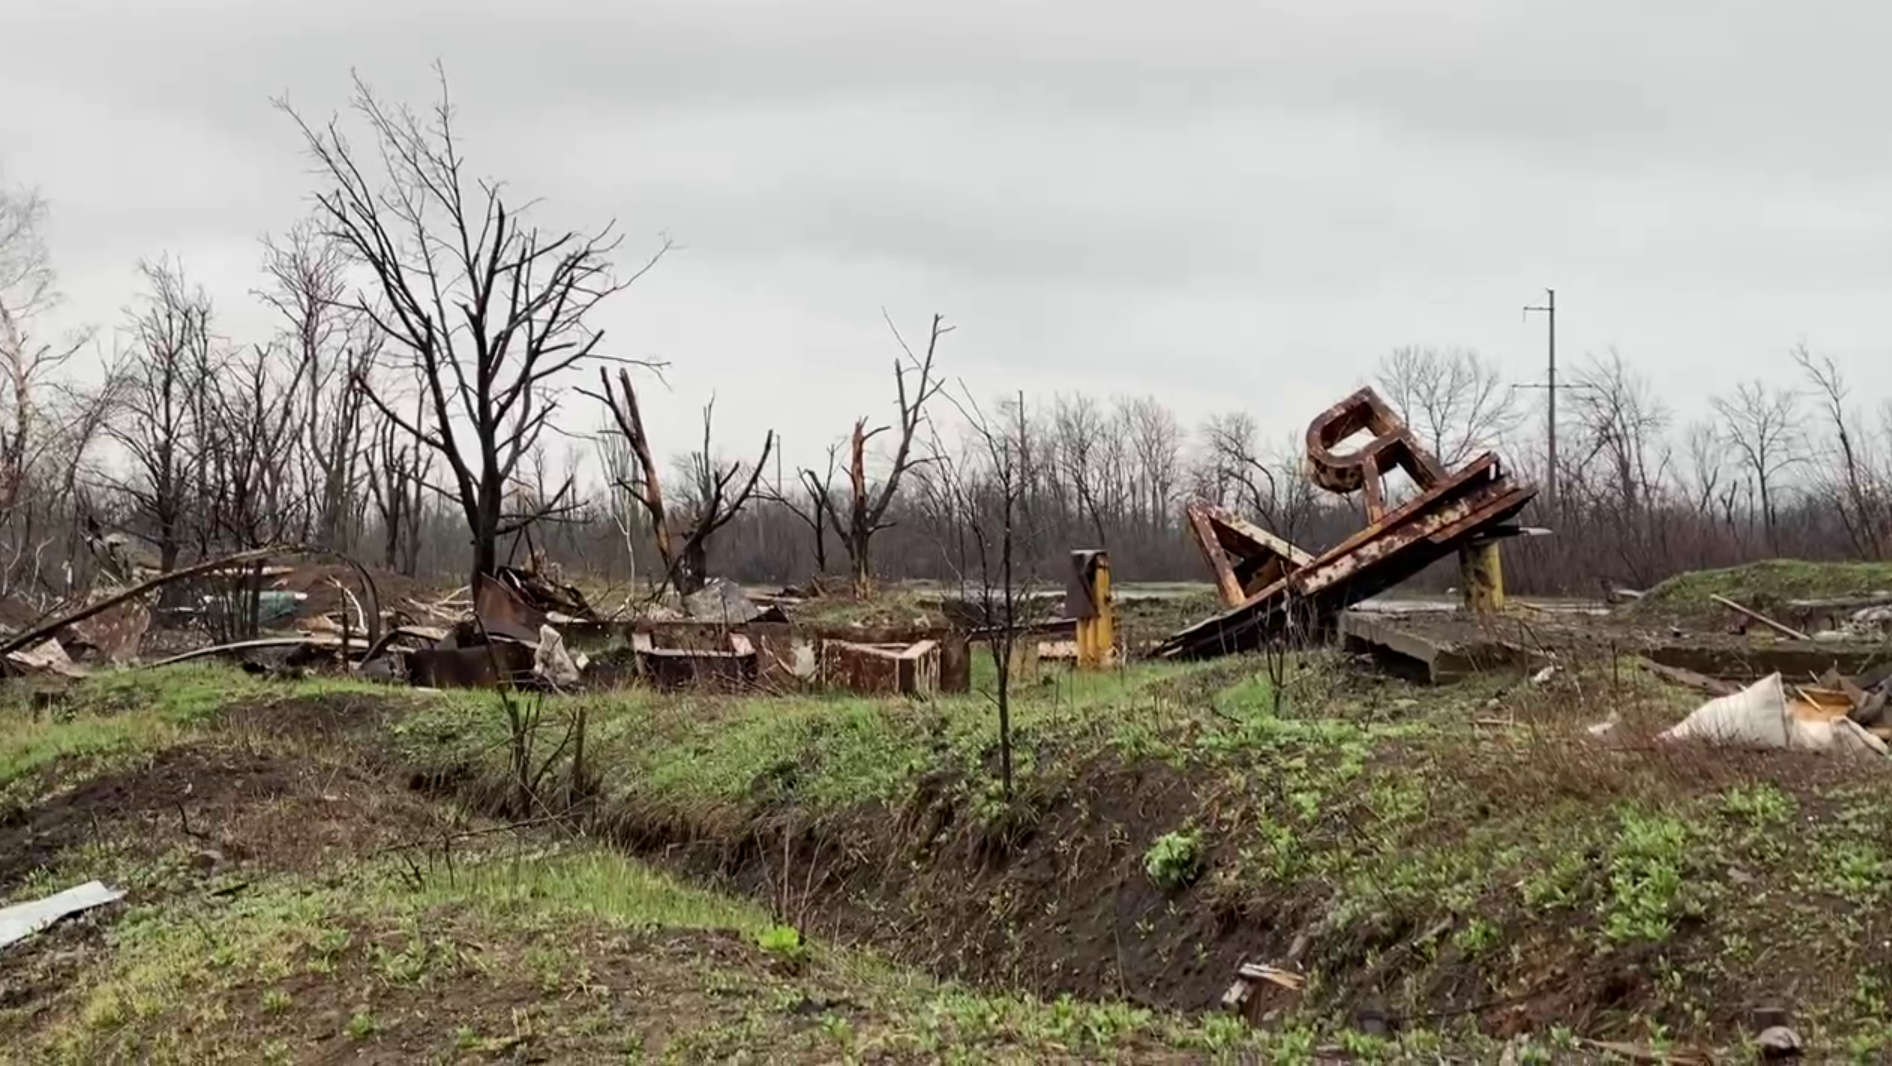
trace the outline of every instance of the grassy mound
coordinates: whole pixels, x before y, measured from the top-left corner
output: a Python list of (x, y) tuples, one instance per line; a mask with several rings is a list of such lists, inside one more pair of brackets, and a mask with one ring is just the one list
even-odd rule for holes
[[(1053, 675), (1024, 689), (1014, 705), (1017, 781), (1008, 802), (995, 779), (994, 708), (982, 695), (920, 703), (849, 698), (588, 696), (596, 775), (593, 827), (625, 847), (798, 914), (798, 925), (878, 946), (931, 971), (1053, 995), (1125, 997), (1154, 1009), (1209, 1010), (1242, 961), (1269, 961), (1306, 974), (1302, 994), (1271, 1008), (1274, 1027), (1338, 1039), (1370, 1004), (1406, 1032), (1449, 1027), (1454, 1041), (1594, 1037), (1729, 1045), (1747, 1030), (1752, 1003), (1784, 1003), (1822, 1044), (1876, 1055), (1892, 1036), (1882, 1019), (1892, 947), (1874, 931), (1892, 894), (1892, 800), (1877, 783), (1884, 767), (1808, 754), (1666, 748), (1647, 739), (1699, 702), (1696, 694), (1656, 685), (1629, 661), (1571, 664), (1543, 686), (1495, 675), (1440, 689), (1410, 688), (1317, 651), (1297, 660), (1278, 695), (1261, 659), (1139, 665), (1112, 675)], [(395, 727), (403, 758), (479, 803), (507, 795), (493, 697), (463, 695), (431, 703)], [(1583, 728), (1613, 712), (1622, 718), (1614, 745), (1596, 742)]]
[[(1782, 1005), (1818, 1052), (1873, 1061), (1891, 1048), (1892, 944), (1883, 927), (1892, 893), (1892, 806), (1881, 764), (1803, 753), (1674, 748), (1647, 741), (1698, 700), (1647, 678), (1631, 660), (1568, 662), (1545, 684), (1496, 674), (1441, 688), (1413, 688), (1320, 650), (1295, 657), (1278, 680), (1262, 658), (1137, 666), (1096, 676), (1049, 672), (1016, 692), (1014, 796), (997, 785), (994, 705), (981, 693), (931, 701), (606, 692), (544, 699), (535, 751), (550, 793), (570, 774), (562, 731), (583, 712), (589, 780), (571, 836), (485, 835), (485, 816), (516, 809), (503, 710), (492, 692), (424, 694), (313, 682), (267, 688), (204, 668), (83, 685), (60, 711), (0, 742), (9, 833), (33, 846), (38, 873), (0, 872), (7, 899), (90, 875), (142, 884), (137, 923), (109, 925), (96, 959), (52, 937), (20, 1010), (0, 1009), (0, 1041), (78, 1062), (146, 1057), (204, 1060), (245, 1031), (278, 1044), (458, 1061), (460, 1045), (586, 1061), (638, 1048), (682, 1056), (931, 1061), (962, 1045), (977, 1059), (1192, 1059), (1245, 1049), (1288, 1063), (1338, 1048), (1364, 1059), (1493, 1061), (1515, 1039), (1518, 1061), (1564, 1061), (1590, 1037), (1660, 1047), (1738, 1045), (1755, 1004)], [(1263, 990), (1266, 1033), (1252, 1034), (1212, 1009), (1237, 965), (1264, 961), (1305, 975), (1301, 991)], [(465, 802), (446, 818), (471, 836), (440, 847), (415, 794), (373, 797), (375, 774)], [(255, 850), (235, 872), (195, 858), (226, 832)], [(225, 1014), (176, 1038), (183, 1010), (208, 1002)], [(656, 989), (642, 1014), (607, 991)], [(1610, 713), (1621, 720), (1608, 744), (1583, 729)], [(1357, 1033), (1369, 1014), (1393, 1027), (1392, 1040)], [(205, 710), (221, 678), (238, 705)], [(342, 828), (362, 824), (355, 855)]]
[(499, 825), (413, 790), (385, 757), (386, 728), (416, 705), (402, 690), (323, 680), (269, 685), (228, 670), (204, 666), (108, 675), (71, 688), (50, 708), (17, 689), (0, 693), (0, 904), (33, 898), (97, 877), (128, 890), (124, 902), (85, 912), (8, 947), (0, 971), (0, 1064), (430, 1062), (1007, 1062), (1307, 1060), (1314, 1046), (1301, 1034), (1259, 1034), (1224, 1016), (1191, 1018), (1114, 1001), (1053, 1000), (955, 985), (793, 929), (757, 902), (685, 883), (599, 842), (539, 825)]
[(1818, 562), (1777, 558), (1730, 568), (1685, 572), (1660, 583), (1632, 606), (1632, 613), (1673, 617), (1697, 617), (1725, 614), (1727, 610), (1709, 598), (1715, 593), (1761, 611), (1781, 608), (1788, 600), (1856, 596), (1892, 590), (1892, 562)]

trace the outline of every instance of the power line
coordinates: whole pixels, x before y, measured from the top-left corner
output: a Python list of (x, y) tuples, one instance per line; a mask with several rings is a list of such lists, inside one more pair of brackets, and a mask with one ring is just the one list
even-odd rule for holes
[(1547, 498), (1554, 507), (1558, 499), (1558, 470), (1556, 400), (1558, 387), (1556, 373), (1556, 310), (1554, 289), (1546, 288), (1547, 304), (1539, 306), (1529, 304), (1523, 308), (1524, 313), (1541, 312), (1547, 315), (1548, 350), (1547, 381), (1542, 387), (1547, 389), (1547, 445), (1548, 449)]

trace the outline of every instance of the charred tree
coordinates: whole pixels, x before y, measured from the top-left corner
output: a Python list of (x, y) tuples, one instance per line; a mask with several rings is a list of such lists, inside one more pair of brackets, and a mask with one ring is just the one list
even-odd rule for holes
[(686, 595), (703, 587), (708, 577), (708, 553), (711, 536), (741, 513), (752, 497), (775, 444), (774, 431), (767, 431), (757, 459), (748, 468), (747, 478), (741, 481), (744, 463), (721, 463), (714, 458), (712, 431), (713, 402), (704, 408), (702, 447), (684, 460), (686, 491), (680, 500), (666, 501), (662, 481), (631, 376), (620, 368), (615, 389), (607, 371), (599, 370), (602, 393), (592, 394), (605, 403), (621, 436), (636, 460), (630, 481), (620, 480), (617, 488), (636, 500), (646, 513), (665, 572), (657, 588), (669, 585)]
[(133, 524), (145, 530), (157, 552), (160, 571), (175, 570), (186, 540), (190, 495), (197, 490), (196, 433), (201, 415), (205, 368), (212, 366), (211, 335), (212, 307), (207, 293), (187, 282), (180, 267), (161, 261), (139, 267), (150, 289), (141, 308), (130, 314), (131, 341), (117, 416), (106, 425), (107, 436), (121, 446), (128, 459), (131, 475), (116, 485), (129, 503)]
[[(867, 417), (857, 418), (848, 442), (848, 498), (846, 515), (841, 514), (832, 496), (821, 499), (849, 557), (855, 595), (864, 598), (870, 590), (873, 573), (871, 555), (872, 537), (891, 525), (888, 515), (906, 473), (923, 460), (914, 453), (913, 444), (928, 403), (945, 384), (934, 376), (934, 361), (939, 340), (953, 328), (944, 324), (942, 315), (934, 314), (923, 358), (916, 357), (889, 319), (888, 324), (907, 359), (894, 362), (898, 420), (895, 426), (882, 425), (869, 430)], [(888, 473), (876, 484), (870, 482), (867, 466), (867, 446), (874, 437), (891, 430), (898, 434)], [(802, 470), (803, 477), (813, 472)]]
[(515, 206), (502, 182), (468, 177), (443, 74), (439, 97), (424, 115), (385, 103), (357, 78), (352, 109), (371, 134), (374, 151), (360, 154), (343, 135), (339, 119), (314, 126), (288, 107), (329, 189), (316, 195), (320, 225), (373, 277), (372, 293), (350, 296), (349, 307), (369, 318), (421, 377), (431, 419), (425, 425), (400, 412), (382, 387), (366, 374), (355, 377), (369, 403), (443, 460), (449, 482), (441, 491), (458, 504), (468, 530), (474, 576), (495, 572), (500, 538), (572, 505), (566, 492), (531, 514), (505, 515), (506, 490), (522, 458), (531, 453), (559, 402), (555, 381), (563, 371), (599, 355), (604, 333), (589, 323), (601, 301), (629, 286), (662, 256), (667, 244), (630, 277), (619, 277), (611, 262), (620, 242), (610, 224), (592, 232), (545, 230), (525, 221), (533, 202)]

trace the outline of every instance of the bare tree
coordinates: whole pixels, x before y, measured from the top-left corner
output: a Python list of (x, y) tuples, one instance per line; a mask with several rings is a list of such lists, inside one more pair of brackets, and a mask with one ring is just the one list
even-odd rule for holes
[(1254, 419), (1241, 411), (1211, 417), (1201, 429), (1208, 471), (1201, 479), (1212, 491), (1201, 495), (1258, 518), (1264, 527), (1292, 542), (1297, 539), (1308, 517), (1319, 504), (1311, 482), (1303, 474), (1299, 441), (1289, 441), (1286, 446), (1265, 455), (1255, 441), (1258, 430)]
[[(0, 527), (5, 528), (0, 540), (0, 590), (14, 591), (16, 573), (29, 569), (36, 578), (41, 571), (43, 549), (75, 526), (70, 520), (54, 531), (51, 513), (63, 504), (59, 491), (61, 481), (69, 488), (95, 427), (99, 403), (62, 382), (65, 365), (90, 337), (89, 329), (52, 340), (41, 332), (41, 317), (61, 301), (43, 232), (48, 208), (35, 191), (0, 186)], [(54, 459), (63, 476), (44, 469)]]
[(605, 431), (594, 434), (593, 442), (597, 457), (603, 468), (606, 495), (603, 510), (615, 529), (628, 560), (630, 584), (635, 585), (637, 577), (637, 533), (644, 510), (639, 497), (633, 489), (639, 480), (637, 461), (628, 442), (622, 433)]
[(1472, 349), (1406, 346), (1396, 349), (1381, 360), (1375, 379), (1389, 403), (1403, 414), (1410, 428), (1445, 467), (1451, 468), (1492, 445), (1518, 422), (1514, 393), (1503, 385), (1499, 369)]
[(1693, 422), (1688, 427), (1684, 438), (1688, 461), (1688, 470), (1684, 484), (1690, 506), (1696, 513), (1705, 516), (1713, 516), (1713, 503), (1717, 498), (1722, 481), (1725, 451), (1717, 428), (1706, 422)]
[(1240, 512), (1265, 517), (1280, 493), (1273, 473), (1260, 457), (1257, 442), (1258, 426), (1254, 418), (1245, 412), (1233, 411), (1207, 418), (1200, 431), (1206, 485), (1199, 485), (1197, 494), (1228, 506)]
[[(783, 487), (780, 469), (780, 450), (777, 451), (778, 470), (774, 484), (766, 488), (764, 496), (808, 527), (811, 533), (816, 575), (824, 575), (827, 571), (827, 534), (829, 527), (829, 516), (835, 511), (833, 482), (836, 475), (837, 457), (840, 445), (836, 443), (827, 447), (825, 467), (819, 476), (810, 468), (798, 468), (795, 490), (787, 490)], [(798, 503), (797, 496), (805, 496), (806, 504)]]
[[(922, 459), (913, 453), (913, 444), (928, 402), (941, 391), (944, 382), (934, 377), (934, 361), (939, 340), (953, 328), (944, 324), (942, 315), (934, 314), (923, 358), (917, 357), (889, 318), (888, 325), (906, 358), (894, 362), (898, 416), (897, 427), (881, 426), (869, 430), (866, 416), (856, 420), (849, 441), (848, 480), (848, 513), (843, 517), (831, 496), (821, 502), (838, 530), (852, 566), (855, 595), (865, 597), (870, 587), (873, 571), (871, 559), (872, 537), (890, 524), (888, 514), (904, 476)], [(887, 473), (877, 484), (870, 482), (867, 466), (867, 446), (873, 438), (893, 427), (897, 433), (897, 441)], [(910, 370), (915, 383), (910, 393), (908, 385)]]
[[(419, 445), (396, 423), (384, 417), (376, 417), (372, 434), (372, 447), (364, 462), (364, 472), (381, 527), (384, 565), (410, 575), (415, 572), (419, 546), (419, 523), (426, 463), (432, 453), (422, 454)], [(416, 424), (424, 422), (422, 407), (416, 414)]]
[(1181, 457), (1182, 432), (1174, 414), (1152, 396), (1143, 396), (1121, 402), (1137, 467), (1136, 508), (1145, 524), (1159, 527), (1170, 521)]
[[(199, 419), (194, 439), (195, 495), (206, 542), (245, 551), (287, 541), (308, 525), (308, 495), (296, 478), (297, 465), (292, 459), (302, 426), (303, 406), (298, 398), (307, 384), (308, 361), (296, 353), (268, 346), (255, 346), (248, 354), (219, 359), (214, 370), (201, 369)], [(214, 597), (209, 624), (219, 641), (251, 638), (258, 632), (263, 563), (250, 565), (245, 580)]]
[(291, 228), (284, 242), (265, 240), (265, 270), (270, 282), (258, 295), (281, 315), (284, 323), (282, 345), (301, 362), (305, 377), (295, 452), (306, 468), (300, 475), (311, 496), (307, 503), (311, 529), (307, 539), (319, 547), (340, 548), (344, 546), (344, 528), (359, 487), (363, 449), (361, 441), (365, 396), (362, 384), (377, 355), (382, 337), (370, 319), (348, 307), (347, 256), (341, 244), (306, 222)]
[(505, 516), (506, 489), (521, 459), (532, 451), (559, 402), (555, 381), (563, 371), (597, 355), (604, 334), (589, 323), (590, 312), (653, 266), (668, 244), (627, 279), (616, 275), (611, 260), (620, 242), (609, 225), (593, 232), (545, 231), (523, 220), (534, 204), (514, 205), (501, 182), (468, 179), (443, 72), (439, 97), (425, 115), (385, 103), (356, 78), (352, 107), (376, 143), (367, 165), (380, 164), (380, 179), (370, 179), (336, 119), (314, 126), (284, 104), (331, 189), (316, 195), (320, 224), (373, 278), (374, 298), (357, 293), (348, 305), (371, 320), (422, 375), (432, 419), (423, 426), (401, 413), (370, 377), (356, 377), (370, 403), (442, 458), (471, 539), (474, 576), (495, 571), (500, 537), (572, 505), (562, 491), (535, 513)]
[(1100, 547), (1109, 545), (1099, 501), (1100, 482), (1106, 478), (1104, 444), (1110, 435), (1100, 408), (1093, 399), (1080, 393), (1069, 396), (1059, 395), (1054, 399), (1053, 414), (1055, 461), (1066, 484), (1074, 491), (1080, 514), (1088, 511), (1094, 537)]
[(1016, 647), (1029, 636), (1034, 530), (1026, 506), (1026, 489), (1031, 480), (1033, 459), (1022, 394), (1003, 407), (1000, 421), (991, 420), (962, 385), (962, 396), (947, 395), (969, 427), (968, 454), (955, 462), (937, 443), (924, 481), (937, 529), (943, 534), (944, 555), (965, 600), (975, 605), (994, 668), (994, 683), (990, 696), (997, 711), (1001, 786), (1008, 803), (1014, 796), (1010, 701)]
[(1670, 415), (1641, 377), (1633, 372), (1614, 350), (1607, 360), (1593, 357), (1570, 386), (1572, 419), (1576, 424), (1576, 446), (1559, 471), (1561, 500), (1586, 498), (1595, 514), (1613, 530), (1616, 560), (1639, 585), (1657, 580), (1652, 561), (1666, 556), (1663, 543), (1673, 525), (1659, 509), (1663, 488), (1668, 482), (1669, 451), (1663, 442)]
[(1847, 402), (1851, 391), (1830, 355), (1816, 360), (1803, 343), (1790, 354), (1811, 384), (1830, 433), (1827, 462), (1818, 476), (1829, 483), (1822, 494), (1839, 500), (1839, 512), (1856, 551), (1875, 559), (1884, 557), (1892, 516), (1885, 483), (1875, 471), (1869, 443), (1862, 440), (1849, 419)]
[(600, 368), (601, 394), (591, 394), (606, 404), (619, 431), (637, 461), (632, 480), (619, 482), (618, 488), (636, 500), (646, 511), (666, 573), (659, 587), (672, 583), (682, 595), (701, 589), (707, 579), (709, 541), (713, 534), (734, 519), (750, 501), (776, 441), (772, 430), (767, 432), (756, 461), (749, 465), (747, 479), (739, 482), (745, 464), (717, 461), (712, 440), (713, 402), (704, 408), (702, 447), (683, 460), (685, 489), (676, 501), (667, 501), (635, 389), (628, 372), (620, 369), (615, 390), (608, 373)]
[(203, 406), (206, 371), (213, 366), (211, 339), (212, 307), (207, 293), (189, 283), (178, 265), (164, 260), (139, 265), (149, 290), (139, 308), (129, 313), (130, 348), (125, 355), (124, 385), (116, 414), (106, 432), (126, 453), (131, 474), (116, 484), (130, 502), (132, 521), (144, 529), (157, 550), (160, 570), (175, 570), (186, 539), (190, 494), (197, 491), (195, 438)]
[(1771, 388), (1758, 379), (1738, 385), (1733, 396), (1713, 398), (1712, 405), (1724, 422), (1724, 438), (1734, 452), (1758, 493), (1759, 510), (1770, 550), (1778, 552), (1778, 499), (1781, 475), (1800, 462), (1803, 438), (1798, 421), (1798, 394), (1790, 389)]

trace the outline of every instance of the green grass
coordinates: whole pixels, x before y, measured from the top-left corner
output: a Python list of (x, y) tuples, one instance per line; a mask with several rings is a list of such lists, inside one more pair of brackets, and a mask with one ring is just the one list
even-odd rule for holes
[(626, 926), (701, 929), (729, 929), (754, 934), (770, 926), (767, 913), (752, 902), (694, 886), (619, 853), (599, 848), (581, 848), (534, 856), (520, 863), (497, 859), (476, 865), (449, 881), (433, 880), (411, 900), (417, 904), (476, 903), (488, 916), (501, 921), (528, 915), (539, 917), (582, 914)]
[[(358, 868), (339, 880), (270, 876), (230, 902), (185, 896), (134, 908), (109, 930), (107, 943), (57, 1019), (0, 1053), (0, 1061), (69, 1064), (115, 1061), (246, 1062), (273, 1038), (292, 1050), (299, 1035), (333, 1017), (331, 1034), (366, 1045), (393, 1038), (456, 1050), (506, 1051), (521, 1044), (519, 1008), (513, 1008), (510, 1036), (494, 1017), (466, 1018), (456, 1013), (455, 994), (509, 985), (544, 1003), (523, 1027), (542, 1047), (642, 1046), (654, 1031), (667, 1045), (668, 1061), (697, 1061), (700, 1055), (828, 1061), (827, 1044), (871, 1046), (901, 1056), (968, 1055), (976, 1061), (1042, 1061), (1046, 1055), (1141, 1059), (1151, 1052), (1252, 1053), (1275, 1040), (1212, 1016), (1196, 1020), (1119, 1004), (987, 993), (913, 974), (868, 953), (809, 944), (794, 930), (772, 925), (758, 907), (684, 884), (613, 852), (581, 845), (520, 857), (498, 853), (466, 858), (464, 870), (415, 891), (391, 865)], [(643, 969), (645, 1007), (632, 1015), (592, 1013), (627, 943), (659, 945)], [(734, 930), (788, 969), (772, 974), (767, 964), (673, 939), (678, 930)], [(846, 1017), (829, 1012), (804, 1020), (799, 1006), (812, 998), (850, 1004)], [(697, 1001), (705, 993), (756, 1006), (719, 1014)], [(614, 940), (610, 929), (660, 937), (657, 941)], [(412, 1004), (438, 999), (437, 1010), (418, 1015)]]
[[(705, 844), (751, 844), (757, 831), (833, 823), (870, 850), (898, 845), (899, 811), (943, 788), (958, 832), (1079, 812), (1098, 775), (1140, 773), (1136, 803), (1179, 789), (1183, 802), (1143, 821), (1077, 822), (1072, 848), (1109, 848), (1167, 889), (1158, 923), (1264, 911), (1281, 932), (1312, 930), (1304, 1008), (1265, 1037), (1129, 1006), (1003, 996), (937, 983), (872, 955), (797, 936), (805, 961), (758, 945), (784, 941), (784, 915), (677, 880), (596, 846), (536, 847), (432, 873), (419, 889), (379, 866), (338, 887), (313, 880), (283, 886), (284, 898), (254, 890), (226, 910), (168, 909), (162, 950), (118, 945), (110, 979), (86, 986), (82, 1047), (125, 1050), (121, 1030), (148, 1042), (163, 1020), (140, 1014), (169, 987), (242, 987), (217, 1002), (254, 1016), (274, 988), (291, 997), (285, 1020), (332, 1008), (324, 1035), (338, 1039), (365, 1001), (376, 1025), (363, 1043), (400, 1040), (413, 1020), (357, 991), (365, 966), (376, 983), (403, 989), (463, 980), (483, 955), (468, 944), (503, 943), (519, 979), (582, 1003), (583, 972), (606, 966), (587, 937), (731, 933), (750, 961), (700, 966), (717, 1002), (844, 988), (867, 1012), (813, 1011), (787, 1036), (773, 1013), (730, 1012), (665, 1046), (713, 1059), (780, 1045), (819, 1061), (891, 1048), (928, 1057), (962, 1046), (1025, 1062), (1053, 1047), (1096, 1058), (1142, 1050), (1259, 1051), (1269, 1061), (1310, 1061), (1315, 1047), (1338, 1042), (1394, 1060), (1437, 1036), (1416, 1032), (1392, 1052), (1346, 1035), (1325, 1012), (1345, 1004), (1363, 973), (1401, 1009), (1423, 1011), (1531, 992), (1545, 971), (1601, 982), (1627, 958), (1650, 977), (1632, 1009), (1591, 1019), (1614, 1032), (1699, 1036), (1737, 1025), (1723, 1009), (1762, 988), (1791, 987), (1808, 1032), (1871, 1043), (1869, 996), (1850, 996), (1856, 976), (1892, 964), (1872, 921), (1892, 892), (1892, 799), (1866, 780), (1784, 757), (1598, 745), (1580, 729), (1611, 709), (1631, 728), (1669, 723), (1698, 698), (1612, 664), (1573, 662), (1541, 687), (1497, 675), (1429, 689), (1377, 678), (1318, 650), (1294, 657), (1278, 695), (1259, 658), (1152, 664), (1081, 676), (1050, 669), (1013, 693), (1019, 801), (1007, 806), (993, 788), (997, 713), (984, 693), (920, 701), (843, 696), (677, 695), (636, 690), (547, 699), (545, 746), (575, 709), (587, 711), (601, 827), (652, 824)], [(207, 668), (84, 685), (7, 756), (37, 766), (85, 763), (86, 753), (201, 740), (220, 729), (220, 703), (318, 693), (332, 686), (268, 684)], [(506, 777), (499, 698), (485, 691), (413, 696), (379, 689), (402, 704), (379, 755), (471, 789)], [(488, 1019), (454, 1019), (440, 1037), (499, 1049), (519, 1034)], [(348, 986), (327, 999), (281, 981), (326, 967)], [(251, 960), (231, 980), (197, 968), (227, 956)], [(69, 868), (112, 869), (98, 853)], [(1477, 1038), (1454, 1029), (1452, 1048)]]
[(318, 678), (293, 682), (268, 682), (220, 664), (195, 663), (152, 669), (107, 670), (65, 688), (51, 704), (33, 707), (31, 690), (17, 685), (0, 690), (0, 714), (11, 724), (0, 736), (0, 795), (37, 772), (63, 762), (87, 767), (91, 773), (124, 758), (148, 756), (203, 734), (225, 708), (245, 703), (343, 692), (387, 694), (385, 687), (338, 679)]
[(147, 670), (107, 671), (69, 687), (56, 702), (37, 708), (29, 706), (29, 690), (8, 688), (0, 712), (13, 723), (0, 737), (0, 788), (61, 760), (85, 758), (104, 761), (127, 754), (157, 752), (182, 741), (226, 704), (259, 693), (258, 682), (227, 668), (199, 665)]
[(1779, 607), (1786, 600), (1860, 595), (1892, 589), (1892, 562), (1819, 562), (1777, 558), (1729, 568), (1685, 572), (1661, 582), (1633, 605), (1632, 613), (1676, 616), (1723, 614), (1727, 610), (1708, 598), (1715, 593), (1761, 611)]
[[(838, 812), (862, 803), (900, 799), (918, 777), (934, 769), (980, 776), (996, 744), (996, 714), (988, 697), (979, 693), (915, 702), (841, 695), (773, 697), (662, 696), (635, 692), (551, 699), (547, 704), (547, 722), (560, 722), (583, 700), (590, 722), (589, 756), (598, 767), (612, 767), (603, 784), (612, 799), (698, 812), (792, 802), (812, 812)], [(1083, 675), (1047, 671), (1044, 683), (1020, 684), (1014, 699), (1014, 733), (1024, 777), (1034, 773), (1030, 752), (1038, 747), (1076, 743), (1097, 749), (1147, 726), (1151, 732), (1166, 729), (1175, 710), (1150, 693), (1166, 680), (1184, 676), (1188, 667), (1145, 663), (1119, 672)], [(502, 771), (504, 727), (495, 695), (456, 692), (430, 702), (396, 727), (397, 741), (409, 758), (444, 772), (469, 765), (490, 772)]]

